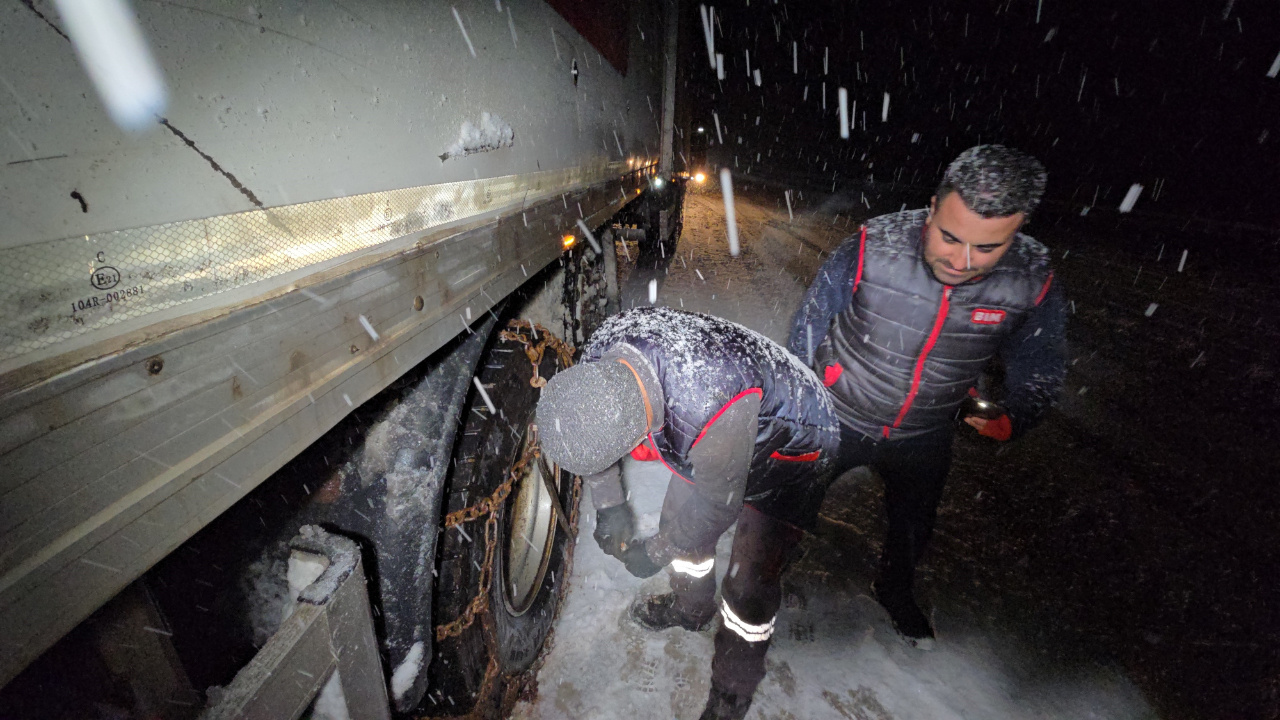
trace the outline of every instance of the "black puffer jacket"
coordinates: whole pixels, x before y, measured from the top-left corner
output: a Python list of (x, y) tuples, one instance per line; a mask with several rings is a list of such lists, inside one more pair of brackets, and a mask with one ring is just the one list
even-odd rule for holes
[(1065, 374), (1065, 300), (1053, 281), (1046, 247), (1020, 232), (1006, 254), (989, 274), (952, 287), (937, 280), (923, 259), (922, 241), (927, 211), (911, 210), (874, 218), (861, 232), (845, 241), (822, 266), (794, 320), (788, 348), (802, 358), (812, 349), (814, 366), (832, 392), (841, 423), (868, 436), (898, 439), (923, 434), (948, 425), (989, 359), (998, 354), (1004, 358), (1006, 370), (1005, 402), (1016, 437), (1038, 421), (1061, 390)]
[(838, 442), (838, 424), (831, 398), (811, 370), (780, 346), (745, 327), (715, 317), (657, 307), (635, 309), (610, 318), (597, 330), (584, 352), (583, 362), (598, 361), (623, 344), (642, 354), (658, 377), (663, 394), (663, 426), (646, 443), (675, 472), (688, 479), (693, 472), (688, 459), (690, 451), (723, 410), (743, 395), (757, 394), (760, 399), (756, 440), (747, 483), (747, 501), (766, 492), (775, 482), (792, 482), (801, 462), (817, 470), (828, 467)]

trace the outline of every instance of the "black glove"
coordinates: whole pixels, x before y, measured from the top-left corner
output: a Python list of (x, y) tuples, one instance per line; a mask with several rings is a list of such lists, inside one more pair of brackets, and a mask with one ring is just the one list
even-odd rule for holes
[(597, 510), (596, 526), (593, 535), (600, 548), (608, 555), (621, 559), (624, 545), (634, 537), (634, 525), (633, 514), (628, 504), (624, 503), (617, 506)]
[(630, 573), (639, 578), (648, 578), (658, 573), (664, 566), (656, 563), (650, 558), (643, 541), (629, 543), (620, 558)]

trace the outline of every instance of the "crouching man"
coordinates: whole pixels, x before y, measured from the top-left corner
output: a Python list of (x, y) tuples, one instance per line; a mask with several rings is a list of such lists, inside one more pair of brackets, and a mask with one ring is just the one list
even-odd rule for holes
[[(536, 414), (544, 455), (587, 481), (597, 513), (595, 538), (605, 552), (621, 560), (634, 576), (649, 577), (670, 566), (672, 594), (636, 599), (629, 613), (641, 626), (654, 630), (679, 626), (694, 631), (706, 628), (716, 613), (715, 547), (718, 539), (736, 520), (738, 525), (721, 594), (721, 625), (715, 635), (711, 690), (702, 720), (743, 718), (765, 673), (764, 660), (781, 600), (780, 576), (818, 512), (839, 443), (838, 422), (827, 392), (816, 376), (788, 351), (747, 328), (717, 318), (663, 308), (641, 308), (620, 314), (603, 323), (586, 348), (581, 363), (554, 376), (543, 390)], [(661, 461), (672, 472), (656, 536), (634, 540), (633, 516), (621, 484), (620, 460), (629, 453), (636, 459)]]

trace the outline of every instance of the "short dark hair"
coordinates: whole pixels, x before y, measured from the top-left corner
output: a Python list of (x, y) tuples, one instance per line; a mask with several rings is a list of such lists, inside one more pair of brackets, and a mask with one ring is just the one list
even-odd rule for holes
[(1041, 163), (1033, 157), (1018, 150), (997, 144), (973, 146), (962, 152), (947, 168), (935, 194), (939, 203), (950, 192), (957, 191), (967, 208), (985, 218), (1006, 217), (1021, 213), (1028, 216), (1038, 205), (1047, 183), (1047, 172)]

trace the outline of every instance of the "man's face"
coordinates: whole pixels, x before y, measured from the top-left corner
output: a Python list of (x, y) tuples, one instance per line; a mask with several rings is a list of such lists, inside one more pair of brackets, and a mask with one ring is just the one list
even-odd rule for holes
[(931, 200), (930, 215), (926, 225), (924, 241), (924, 258), (938, 281), (948, 285), (960, 284), (990, 271), (1009, 249), (1015, 234), (1025, 217), (1022, 212), (1008, 217), (985, 218), (969, 209), (957, 192), (950, 192), (939, 202), (936, 196)]

